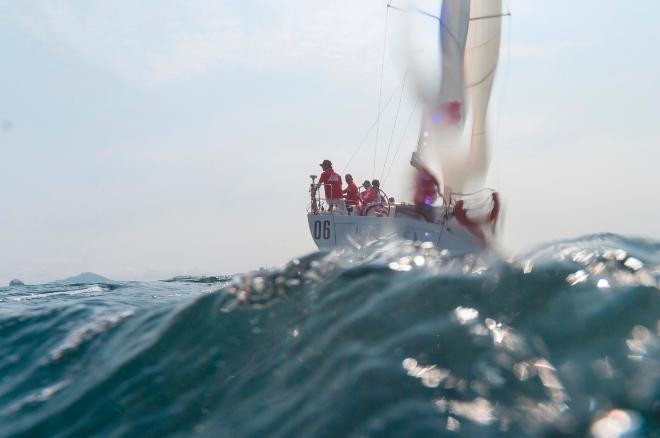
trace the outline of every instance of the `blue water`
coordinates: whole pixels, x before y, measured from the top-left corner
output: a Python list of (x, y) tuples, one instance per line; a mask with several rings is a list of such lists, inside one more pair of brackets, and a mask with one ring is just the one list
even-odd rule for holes
[(257, 272), (230, 279), (181, 277), (167, 281), (65, 286), (41, 285), (0, 288), (0, 436), (225, 436), (229, 437), (394, 436), (660, 436), (660, 243), (611, 235), (595, 235), (573, 240), (549, 243), (512, 259), (493, 253), (458, 258), (424, 245), (383, 241), (359, 253), (317, 253), (292, 261), (283, 269)]

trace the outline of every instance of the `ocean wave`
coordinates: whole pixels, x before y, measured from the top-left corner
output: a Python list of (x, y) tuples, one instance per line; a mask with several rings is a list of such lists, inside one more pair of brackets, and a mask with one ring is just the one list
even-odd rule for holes
[(83, 285), (75, 288), (65, 287), (57, 287), (52, 290), (35, 290), (35, 292), (25, 295), (7, 295), (7, 300), (18, 301), (41, 299), (51, 299), (56, 296), (72, 296), (84, 294), (92, 295), (93, 294), (101, 294), (111, 290), (115, 287), (109, 285), (95, 284), (93, 285)]
[(512, 258), (494, 252), (455, 257), (428, 244), (382, 241), (359, 252), (319, 252), (293, 260), (284, 267), (232, 277), (231, 281), (180, 281), (124, 284), (112, 294), (89, 297), (52, 296), (50, 304), (28, 300), (15, 303), (21, 310), (0, 319), (0, 353), (14, 362), (0, 366), (1, 436), (122, 436), (126, 435), (207, 436), (498, 436), (603, 435), (612, 430), (633, 437), (660, 433), (658, 396), (660, 392), (660, 243), (603, 234), (549, 243)]
[(203, 283), (207, 284), (220, 283), (224, 283), (232, 280), (232, 276), (177, 276), (163, 281), (173, 283), (177, 282), (194, 283)]

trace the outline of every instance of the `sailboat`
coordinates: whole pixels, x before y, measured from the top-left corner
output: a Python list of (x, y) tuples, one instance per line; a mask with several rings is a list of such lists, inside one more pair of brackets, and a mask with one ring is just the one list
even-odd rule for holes
[[(313, 239), (319, 249), (331, 249), (344, 246), (360, 247), (379, 239), (392, 236), (414, 241), (431, 242), (439, 248), (456, 253), (465, 253), (479, 251), (489, 246), (494, 238), (499, 211), (499, 199), (496, 192), (483, 187), (490, 160), (487, 124), (487, 111), (498, 61), (501, 35), (502, 0), (443, 0), (439, 16), (416, 8), (400, 8), (388, 3), (388, 6), (408, 14), (419, 14), (436, 21), (440, 42), (440, 87), (419, 87), (419, 98), (424, 109), (417, 147), (411, 161), (419, 177), (425, 175), (436, 181), (438, 196), (434, 197), (432, 206), (415, 203), (393, 203), (385, 193), (381, 192), (381, 202), (366, 215), (365, 210), (322, 198), (315, 175), (311, 175), (310, 202), (307, 211), (309, 229)], [(428, 88), (437, 90), (429, 93)]]

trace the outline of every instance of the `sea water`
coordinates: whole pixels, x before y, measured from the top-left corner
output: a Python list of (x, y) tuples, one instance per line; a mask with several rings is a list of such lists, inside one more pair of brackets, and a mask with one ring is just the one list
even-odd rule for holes
[(230, 277), (182, 277), (166, 281), (99, 284), (21, 286), (0, 289), (0, 435), (33, 437), (124, 436), (328, 437), (427, 436), (660, 436), (660, 243), (611, 235), (597, 235), (547, 244), (512, 258), (494, 252), (458, 257), (428, 245), (409, 242), (380, 242), (356, 252), (315, 253), (292, 261), (283, 268)]

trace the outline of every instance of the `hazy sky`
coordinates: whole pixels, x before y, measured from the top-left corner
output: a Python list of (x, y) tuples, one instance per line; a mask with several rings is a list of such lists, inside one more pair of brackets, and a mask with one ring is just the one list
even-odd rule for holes
[[(280, 0), (187, 0), (90, 2), (86, 0), (0, 0), (0, 164), (0, 285), (17, 276), (27, 282), (43, 282), (89, 270), (117, 279), (152, 279), (184, 274), (240, 272), (279, 264), (314, 249), (305, 217), (309, 173), (319, 173), (318, 162), (329, 157), (341, 171), (374, 119), (377, 112), (386, 0)], [(658, 58), (660, 1), (638, 0), (624, 4), (615, 0), (547, 1), (518, 0), (506, 3), (514, 16), (504, 21), (502, 53), (491, 117), (495, 154), (489, 184), (502, 192), (507, 206), (503, 244), (514, 250), (552, 239), (606, 231), (658, 239), (660, 235), (660, 62)], [(392, 148), (397, 146), (407, 118), (413, 119), (385, 190), (398, 198), (405, 197), (404, 182), (419, 123), (410, 92), (403, 99)], [(396, 55), (397, 13), (391, 12), (382, 100), (395, 93), (404, 73)], [(372, 134), (348, 170), (359, 180), (372, 176), (374, 139)], [(381, 120), (377, 164), (380, 170), (392, 130), (398, 93)]]

